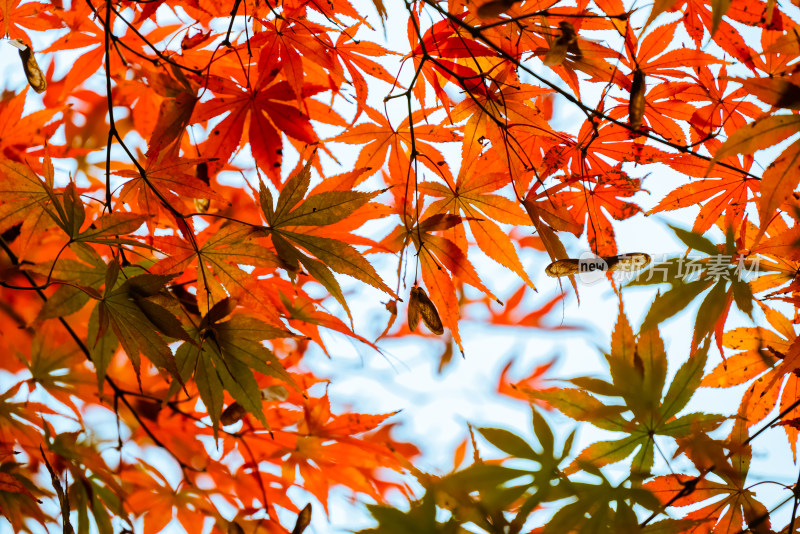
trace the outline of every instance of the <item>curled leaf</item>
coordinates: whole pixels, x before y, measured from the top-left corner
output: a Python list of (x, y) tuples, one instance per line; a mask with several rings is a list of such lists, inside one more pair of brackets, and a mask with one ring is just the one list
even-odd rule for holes
[(15, 39), (8, 42), (19, 50), (19, 54), (22, 61), (24, 71), (29, 84), (37, 93), (41, 93), (45, 91), (47, 87), (46, 77), (38, 65), (35, 58), (31, 47), (23, 42), (21, 39)]
[(439, 335), (444, 333), (443, 325), (437, 310), (435, 306), (421, 287), (417, 286), (411, 288), (409, 300), (408, 315), (409, 330), (415, 331), (421, 317), (428, 329), (433, 333)]
[(220, 423), (224, 426), (231, 425), (241, 420), (246, 412), (245, 408), (237, 402), (233, 402), (223, 411), (220, 417)]
[(300, 512), (297, 517), (294, 529), (292, 530), (292, 534), (302, 534), (310, 523), (312, 510), (312, 506), (309, 502)]
[(641, 127), (645, 106), (645, 94), (646, 90), (645, 75), (642, 70), (637, 68), (634, 71), (629, 103), (629, 123), (632, 128), (637, 130)]
[(285, 401), (288, 397), (288, 390), (284, 386), (280, 385), (273, 385), (268, 387), (261, 389), (261, 396), (262, 400), (269, 402), (274, 401)]
[(198, 46), (208, 40), (211, 34), (211, 31), (204, 32), (201, 30), (195, 34), (190, 36), (188, 32), (183, 38), (181, 42), (181, 47), (183, 51), (194, 48)]
[(202, 181), (206, 185), (210, 185), (209, 172), (208, 167), (208, 163), (204, 161), (199, 163), (196, 167), (195, 172), (196, 177)]

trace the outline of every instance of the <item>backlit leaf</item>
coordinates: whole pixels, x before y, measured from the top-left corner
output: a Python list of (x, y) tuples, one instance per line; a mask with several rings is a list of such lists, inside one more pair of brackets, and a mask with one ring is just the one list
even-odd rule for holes
[(800, 132), (800, 117), (793, 115), (770, 115), (749, 123), (738, 129), (723, 143), (715, 153), (715, 159), (720, 160), (738, 154), (749, 154), (779, 143), (790, 136)]

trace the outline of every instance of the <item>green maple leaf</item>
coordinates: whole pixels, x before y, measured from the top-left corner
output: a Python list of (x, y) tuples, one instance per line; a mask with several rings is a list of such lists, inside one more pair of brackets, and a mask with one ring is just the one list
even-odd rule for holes
[[(485, 462), (477, 457), (471, 465), (442, 477), (432, 476), (412, 468), (412, 472), (427, 492), (421, 499), (413, 503), (409, 512), (404, 512), (385, 506), (371, 506), (370, 511), (379, 524), (377, 528), (363, 531), (359, 534), (406, 532), (473, 532), (475, 527), (486, 533), (503, 532), (516, 533), (521, 531), (531, 513), (543, 503), (574, 496), (569, 482), (558, 467), (571, 452), (574, 433), (570, 434), (560, 448), (555, 446), (553, 433), (544, 417), (533, 409), (533, 429), (540, 446), (531, 445), (523, 438), (508, 430), (497, 428), (477, 428), (478, 432), (491, 444), (508, 455), (518, 465), (521, 460), (528, 462), (531, 468), (511, 467), (494, 462)], [(444, 523), (436, 521), (436, 506), (449, 510), (450, 519)], [(461, 525), (470, 525), (468, 530)], [(516, 513), (510, 518), (511, 510)]]
[[(728, 260), (737, 258), (739, 254), (731, 229), (727, 231), (725, 244), (721, 246), (715, 244), (702, 235), (675, 227), (670, 226), (680, 240), (690, 248), (709, 256), (687, 263), (685, 258), (672, 258), (652, 269), (653, 276), (640, 275), (631, 285), (647, 285), (668, 282), (672, 285), (668, 290), (656, 296), (642, 324), (642, 331), (652, 328), (686, 308), (693, 301), (710, 288), (702, 301), (696, 317), (692, 348), (695, 349), (715, 332), (719, 335), (726, 320), (731, 301), (735, 301), (739, 309), (752, 317), (753, 297), (749, 284), (741, 278), (738, 263), (718, 264), (714, 260)], [(688, 264), (698, 268), (698, 278), (690, 281), (686, 279)], [(721, 341), (718, 337), (717, 343), (721, 348)]]
[(74, 236), (72, 240), (82, 243), (92, 243), (108, 245), (121, 245), (123, 244), (140, 247), (148, 247), (147, 245), (136, 239), (120, 237), (131, 233), (137, 230), (145, 221), (146, 217), (138, 214), (122, 212), (104, 214), (94, 221), (90, 227)]
[(37, 320), (44, 320), (68, 316), (80, 310), (92, 298), (100, 298), (99, 290), (105, 279), (107, 264), (91, 247), (74, 244), (71, 247), (81, 261), (69, 259), (60, 259), (40, 264), (22, 266), (26, 271), (33, 272), (42, 276), (50, 282), (65, 282), (53, 294), (48, 297), (38, 315)]
[(544, 534), (555, 534), (562, 533), (637, 532), (638, 528), (638, 519), (633, 511), (632, 506), (636, 504), (650, 510), (658, 510), (661, 504), (652, 493), (645, 489), (634, 487), (626, 487), (624, 482), (616, 486), (612, 485), (599, 470), (589, 468), (589, 472), (600, 479), (600, 483), (572, 482), (570, 487), (578, 499), (561, 507), (558, 511), (548, 522), (543, 531)]
[(106, 276), (105, 292), (97, 308), (97, 328), (96, 337), (89, 339), (90, 345), (95, 346), (100, 342), (110, 326), (133, 365), (138, 377), (141, 363), (140, 353), (144, 354), (156, 367), (181, 380), (174, 356), (163, 336), (178, 339), (190, 339), (177, 318), (168, 310), (150, 298), (160, 294), (167, 284), (174, 276), (146, 274), (134, 276), (116, 286), (119, 273), (119, 267), (115, 259), (109, 266)]
[(45, 214), (54, 220), (59, 220), (49, 203), (55, 198), (52, 180), (44, 181), (27, 166), (20, 163), (3, 159), (0, 163), (0, 195), (4, 200), (0, 208), (0, 234), (18, 223), (23, 223), (23, 235), (30, 235), (40, 218)]
[(531, 393), (537, 398), (544, 400), (570, 417), (591, 423), (603, 429), (624, 433), (624, 437), (594, 443), (581, 452), (572, 467), (589, 465), (601, 466), (621, 461), (636, 453), (631, 471), (641, 478), (649, 474), (654, 458), (655, 436), (661, 435), (676, 438), (686, 437), (694, 432), (706, 432), (714, 429), (726, 419), (722, 415), (693, 413), (678, 417), (700, 384), (707, 357), (708, 343), (697, 349), (677, 372), (665, 394), (667, 360), (662, 341), (656, 329), (647, 330), (636, 339), (622, 309), (613, 333), (610, 353), (606, 355), (610, 370), (611, 382), (595, 378), (581, 377), (570, 380), (581, 389), (557, 389)]
[(457, 534), (463, 531), (460, 527), (458, 522), (451, 518), (447, 523), (440, 523), (436, 518), (437, 508), (432, 492), (427, 492), (420, 500), (411, 503), (410, 509), (406, 512), (385, 505), (366, 505), (372, 515), (378, 522), (378, 527), (359, 531), (357, 534), (406, 534), (410, 532), (421, 534)]
[[(176, 359), (181, 379), (184, 383), (194, 374), (201, 399), (206, 406), (214, 428), (215, 436), (218, 431), (223, 404), (223, 393), (226, 389), (238, 403), (268, 428), (267, 422), (263, 412), (261, 391), (255, 378), (253, 371), (277, 378), (299, 390), (297, 385), (274, 354), (260, 342), (264, 340), (294, 336), (289, 332), (269, 325), (253, 317), (240, 314), (233, 315), (229, 320), (221, 321), (235, 309), (235, 300), (225, 299), (214, 306), (202, 320), (198, 328), (191, 330), (191, 341), (184, 343), (177, 349)], [(172, 383), (170, 395), (177, 391), (179, 385)]]
[(315, 280), (322, 284), (343, 307), (350, 317), (350, 311), (339, 285), (331, 271), (348, 275), (396, 297), (394, 293), (382, 280), (370, 263), (351, 245), (340, 240), (314, 235), (305, 231), (338, 223), (366, 204), (381, 192), (335, 191), (326, 191), (306, 196), (310, 183), (311, 159), (302, 170), (286, 182), (276, 202), (267, 188), (261, 183), (260, 202), (266, 223), (265, 234), (270, 236), (278, 255), (289, 268), (290, 272), (299, 270), (301, 264)]

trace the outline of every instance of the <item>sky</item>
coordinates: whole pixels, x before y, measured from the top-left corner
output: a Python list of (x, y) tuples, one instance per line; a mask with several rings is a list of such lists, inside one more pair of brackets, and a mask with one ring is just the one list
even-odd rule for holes
[[(332, 379), (328, 392), (334, 408), (376, 413), (403, 411), (390, 421), (403, 421), (396, 437), (417, 443), (425, 452), (417, 467), (432, 474), (444, 474), (452, 467), (452, 451), (467, 435), (467, 425), (502, 427), (532, 438), (529, 408), (524, 403), (498, 398), (494, 393), (500, 370), (513, 359), (512, 376), (521, 378), (546, 361), (559, 358), (551, 375), (561, 378), (589, 375), (604, 376), (605, 367), (601, 352), (609, 349), (610, 333), (617, 317), (618, 301), (608, 282), (580, 286), (580, 303), (568, 285), (545, 275), (544, 270), (549, 261), (546, 254), (523, 250), (520, 259), (539, 290), (524, 297), (538, 307), (566, 288), (568, 296), (550, 315), (551, 325), (581, 325), (583, 330), (566, 332), (490, 327), (479, 321), (461, 323), (465, 352), (463, 360), (456, 351), (453, 362), (442, 374), (437, 373), (438, 358), (445, 346), (440, 339), (430, 336), (382, 343), (383, 356), (338, 334), (325, 337), (332, 356), (328, 358), (319, 351), (310, 351), (306, 363), (314, 372)], [(684, 254), (685, 248), (671, 233), (665, 223), (690, 228), (697, 211), (697, 207), (648, 217), (640, 215), (614, 225), (620, 252), (644, 252), (652, 256)], [(316, 505), (309, 533), (346, 532), (372, 525), (361, 502), (342, 491), (333, 492), (329, 517), (325, 519)], [(790, 485), (796, 476), (777, 471), (776, 465), (790, 465), (791, 455), (782, 430), (770, 430), (754, 444), (753, 480), (781, 480)], [(698, 302), (664, 324), (662, 331), (670, 361), (670, 377), (689, 355), (689, 344)], [(662, 165), (626, 169), (635, 177), (643, 178), (643, 187), (649, 191), (634, 198), (646, 210), (686, 179)], [(381, 304), (382, 295), (340, 276), (345, 294), (359, 287), (354, 308), (357, 333), (377, 334), (381, 329), (371, 319), (389, 316)], [(504, 301), (520, 284), (506, 270), (486, 258), (475, 262), (485, 284)], [(685, 413), (695, 410), (734, 413), (741, 389), (735, 388), (728, 392), (700, 390)], [(21, 90), (26, 84), (16, 51), (6, 43), (0, 43), (0, 76), (7, 89)], [(656, 292), (654, 288), (624, 290), (625, 309), (636, 330)], [(585, 116), (561, 98), (555, 105), (554, 127), (574, 134)], [(385, 41), (390, 49), (402, 50), (408, 47), (405, 23), (386, 25)], [(381, 276), (393, 287), (396, 275), (396, 259), (386, 257), (373, 258)], [(596, 440), (608, 438), (608, 433), (581, 427), (575, 446), (576, 451)], [(546, 415), (562, 440), (575, 424), (554, 414)], [(756, 490), (768, 503), (777, 501), (787, 493), (767, 483)], [(381, 110), (387, 86), (377, 81), (371, 88), (371, 104)], [(155, 451), (147, 459), (164, 466), (166, 476), (177, 482), (180, 473)], [(585, 240), (564, 239), (573, 258), (588, 250)], [(403, 20), (403, 2), (385, 2), (391, 20)], [(451, 169), (459, 167), (460, 146), (444, 148)], [(750, 320), (740, 313), (732, 313), (727, 327), (750, 325)], [(351, 150), (338, 153), (344, 170), (355, 161), (356, 151)], [(41, 107), (41, 98), (29, 90), (26, 112)], [(548, 69), (531, 60), (536, 72), (562, 85)], [(405, 116), (404, 102), (389, 107), (400, 122)], [(292, 169), (297, 157), (286, 150), (284, 173)], [(716, 349), (712, 348), (707, 370), (722, 360)], [(368, 0), (355, 3), (364, 13), (376, 13)], [(391, 73), (397, 72), (397, 61), (390, 57), (383, 61)], [(300, 490), (291, 490), (300, 504), (309, 498)], [(68, 162), (57, 162), (64, 178), (70, 170)], [(586, 92), (583, 98), (591, 103), (599, 95)], [(0, 534), (10, 531), (7, 523), (0, 520)], [(39, 49), (56, 36), (43, 36)], [(331, 174), (342, 171), (327, 161)], [(719, 242), (722, 236), (718, 231), (708, 236)], [(182, 532), (176, 521), (169, 532)], [(625, 470), (610, 468), (613, 477)], [(40, 58), (40, 65), (46, 70), (47, 58)], [(497, 454), (487, 446), (483, 450), (488, 455)], [(676, 468), (686, 467), (686, 462), (677, 461)], [(288, 525), (293, 514), (285, 514)], [(0, 391), (5, 378), (0, 374)]]

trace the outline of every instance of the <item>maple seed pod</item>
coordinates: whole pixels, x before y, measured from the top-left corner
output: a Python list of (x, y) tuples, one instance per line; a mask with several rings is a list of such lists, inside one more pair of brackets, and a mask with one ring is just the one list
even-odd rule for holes
[(545, 269), (546, 274), (551, 277), (559, 277), (577, 274), (579, 269), (579, 260), (570, 258), (555, 261), (549, 264)]
[(645, 94), (646, 90), (645, 75), (642, 70), (637, 68), (634, 71), (629, 103), (629, 123), (632, 129), (638, 130), (641, 126), (645, 107)]
[(23, 42), (20, 38), (8, 41), (11, 45), (18, 49), (19, 53), (27, 79), (30, 85), (37, 93), (41, 93), (45, 91), (47, 87), (46, 77), (38, 65), (35, 58), (31, 47)]
[(224, 426), (231, 425), (241, 420), (244, 415), (245, 415), (246, 411), (238, 402), (233, 402), (223, 411), (220, 417), (220, 423)]
[(568, 52), (575, 54), (579, 60), (583, 55), (578, 45), (577, 36), (574, 27), (571, 23), (562, 20), (559, 24), (561, 33), (559, 37), (553, 42), (550, 49), (543, 60), (544, 66), (555, 66), (561, 64), (566, 58)]
[(210, 206), (210, 199), (206, 198), (194, 198), (194, 205), (196, 209), (199, 213), (206, 213)]
[(483, 4), (477, 8), (476, 13), (477, 16), (482, 19), (487, 19), (494, 18), (504, 13), (514, 5), (515, 1), (513, 0), (491, 0)]
[(195, 170), (196, 172), (196, 177), (202, 181), (206, 185), (210, 185), (210, 182), (208, 170), (208, 162), (202, 162), (197, 165)]
[[(642, 253), (630, 253), (600, 258), (606, 265), (605, 270), (610, 271), (632, 271), (639, 270), (647, 266), (651, 262), (651, 258), (648, 254)], [(551, 277), (558, 277), (575, 275), (581, 272), (581, 260), (572, 258), (554, 261), (545, 268), (545, 273)]]
[(409, 329), (412, 333), (415, 331), (419, 323), (420, 316), (419, 315), (419, 304), (417, 288), (416, 286), (411, 288), (409, 298), (407, 314), (407, 318)]
[(443, 325), (435, 306), (421, 287), (416, 286), (411, 288), (409, 299), (408, 312), (408, 320), (409, 328), (412, 332), (416, 330), (420, 317), (431, 332), (435, 334), (440, 335), (444, 333)]

